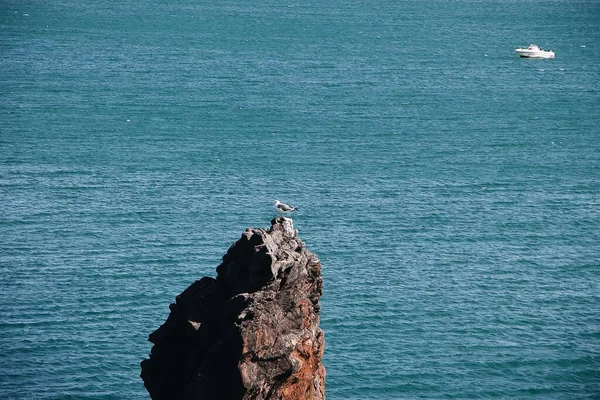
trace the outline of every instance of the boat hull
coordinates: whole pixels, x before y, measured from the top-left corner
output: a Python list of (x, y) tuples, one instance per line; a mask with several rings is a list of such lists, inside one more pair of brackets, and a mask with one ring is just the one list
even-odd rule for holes
[(520, 57), (525, 58), (554, 58), (556, 54), (552, 51), (536, 50), (520, 49), (516, 49), (516, 51), (519, 55)]

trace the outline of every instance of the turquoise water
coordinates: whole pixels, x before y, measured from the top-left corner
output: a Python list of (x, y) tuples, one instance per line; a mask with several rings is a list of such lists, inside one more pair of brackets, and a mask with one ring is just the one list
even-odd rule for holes
[[(195, 279), (214, 274), (221, 257), (247, 226), (267, 227), (274, 214), (270, 203), (276, 198), (301, 207), (293, 218), (303, 240), (322, 259), (325, 284), (321, 324), (326, 333), (327, 398), (332, 399), (506, 398), (573, 399), (600, 398), (600, 5), (596, 0), (350, 1), (261, 2), (150, 1), (40, 2), (2, 0), (0, 12), (0, 399), (148, 399), (139, 375), (139, 363), (151, 350), (146, 336), (165, 320), (170, 302)], [(533, 43), (557, 52), (554, 60), (520, 60), (513, 48)]]

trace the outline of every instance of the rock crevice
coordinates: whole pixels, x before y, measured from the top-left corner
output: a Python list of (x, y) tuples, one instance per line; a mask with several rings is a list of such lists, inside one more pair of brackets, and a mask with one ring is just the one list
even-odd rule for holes
[(218, 267), (216, 278), (205, 277), (193, 283), (178, 296), (165, 323), (148, 337), (153, 344), (149, 359), (142, 361), (142, 376), (145, 386), (153, 399), (325, 399), (325, 370), (322, 363), (324, 347), (324, 333), (319, 327), (320, 305), (319, 301), (322, 291), (321, 264), (315, 254), (307, 250), (294, 229), (291, 219), (281, 217), (272, 220), (269, 230), (248, 228), (238, 241), (231, 246)]

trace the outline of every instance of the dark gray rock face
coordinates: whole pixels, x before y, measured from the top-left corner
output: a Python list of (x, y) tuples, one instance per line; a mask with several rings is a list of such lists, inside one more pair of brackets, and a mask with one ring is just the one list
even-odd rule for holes
[(248, 228), (239, 240), (230, 248), (217, 268), (218, 278), (205, 277), (195, 282), (176, 298), (176, 303), (170, 305), (171, 312), (165, 323), (149, 336), (149, 340), (154, 344), (149, 358), (141, 363), (142, 371), (141, 376), (152, 399), (325, 399), (325, 370), (321, 362), (324, 349), (324, 333), (319, 327), (320, 297), (322, 293), (321, 265), (318, 259), (297, 236), (290, 219), (280, 217), (272, 220), (270, 230)]

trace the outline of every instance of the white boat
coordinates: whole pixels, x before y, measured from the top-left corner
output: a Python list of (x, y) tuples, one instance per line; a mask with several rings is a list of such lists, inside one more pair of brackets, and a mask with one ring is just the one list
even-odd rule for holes
[(519, 55), (520, 57), (531, 58), (555, 58), (555, 53), (550, 50), (544, 50), (535, 44), (531, 44), (526, 48), (518, 48), (515, 50)]

